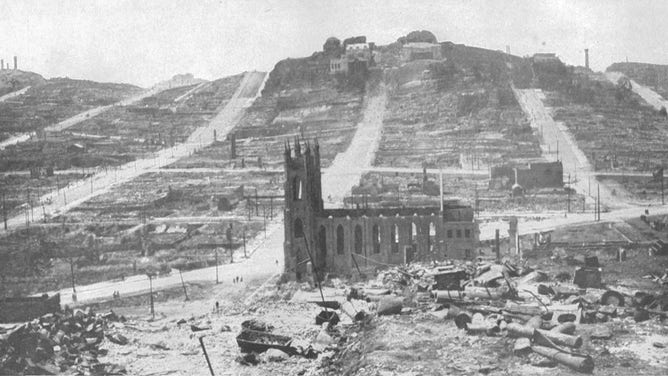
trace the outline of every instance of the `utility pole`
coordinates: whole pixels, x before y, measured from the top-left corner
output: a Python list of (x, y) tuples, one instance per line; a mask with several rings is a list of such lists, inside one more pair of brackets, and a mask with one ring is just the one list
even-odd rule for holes
[(147, 275), (149, 279), (150, 293), (150, 309), (153, 321), (155, 319), (154, 302), (152, 288), (152, 279), (154, 275), (153, 272), (148, 272)]
[(212, 366), (205, 347), (203, 340), (204, 336), (202, 336), (198, 338), (205, 357), (211, 376), (215, 376)]
[(568, 182), (567, 195), (568, 199), (567, 208), (569, 214), (570, 212), (570, 203), (571, 205), (570, 196), (571, 189), (570, 185), (571, 181), (570, 176), (570, 172), (568, 175)]
[(215, 254), (215, 266), (216, 280), (216, 284), (219, 284), (219, 280), (218, 265), (218, 252), (217, 248), (218, 247), (214, 248)]
[(231, 260), (230, 263), (234, 263), (233, 256), (232, 237), (232, 223), (230, 223), (228, 228), (226, 231), (226, 235), (230, 252), (230, 256)]
[(556, 143), (556, 153), (557, 161), (559, 161), (559, 142), (557, 138)]
[(74, 297), (76, 293), (75, 284), (75, 280), (73, 262), (74, 262), (71, 256), (70, 256), (69, 260), (71, 272), (71, 281), (73, 293), (73, 295)]
[(597, 184), (597, 215), (596, 220), (599, 221), (600, 221), (600, 210), (601, 212), (600, 203), (600, 184)]
[(259, 208), (258, 195), (257, 186), (255, 189), (255, 215), (258, 216), (259, 216)]
[(263, 226), (264, 236), (265, 240), (266, 238), (267, 233), (266, 232), (267, 222), (266, 208), (263, 204)]
[(28, 216), (28, 224), (30, 221), (30, 217), (34, 221), (33, 205), (32, 204), (30, 194), (30, 187), (28, 187), (27, 190), (27, 200), (28, 204), (30, 207), (30, 212), (31, 216)]
[(3, 215), (4, 229), (7, 230), (8, 228), (7, 220), (6, 201), (6, 193), (3, 189), (2, 199), (3, 203), (2, 201), (3, 206), (2, 207)]
[(246, 227), (244, 227), (243, 232), (242, 238), (243, 240), (244, 258), (247, 258), (246, 247)]
[(665, 204), (664, 197), (664, 171), (663, 164), (660, 170), (661, 174), (660, 173), (661, 185), (661, 204), (663, 205)]
[(179, 269), (179, 273), (185, 297), (185, 301), (187, 301), (189, 300), (186, 287), (184, 282), (181, 269)]

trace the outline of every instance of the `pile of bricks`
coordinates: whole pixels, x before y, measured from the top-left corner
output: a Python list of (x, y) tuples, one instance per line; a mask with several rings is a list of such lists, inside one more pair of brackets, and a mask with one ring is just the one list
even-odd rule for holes
[(125, 368), (116, 365), (100, 363), (97, 358), (104, 355), (106, 351), (99, 348), (104, 339), (104, 332), (108, 321), (119, 319), (113, 312), (103, 315), (97, 315), (90, 311), (75, 310), (68, 312), (47, 314), (30, 322), (18, 326), (5, 333), (0, 333), (0, 374), (59, 374), (66, 371), (70, 373), (93, 375), (125, 374)]

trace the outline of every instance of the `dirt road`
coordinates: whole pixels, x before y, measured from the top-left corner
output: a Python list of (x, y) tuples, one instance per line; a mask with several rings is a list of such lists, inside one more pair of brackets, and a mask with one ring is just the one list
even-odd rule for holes
[[(107, 191), (113, 186), (130, 180), (147, 172), (152, 169), (163, 167), (191, 154), (195, 151), (207, 146), (213, 142), (213, 133), (215, 129), (218, 138), (224, 138), (229, 130), (236, 125), (247, 107), (251, 104), (255, 97), (248, 96), (254, 91), (258, 96), (266, 77), (265, 73), (259, 72), (248, 72), (245, 76), (236, 92), (224, 108), (209, 124), (194, 131), (185, 143), (179, 144), (171, 148), (161, 150), (150, 157), (125, 164), (114, 170), (102, 171), (85, 180), (81, 180), (41, 197), (42, 206), (34, 208), (32, 221), (39, 222), (46, 216), (52, 216), (63, 213), (89, 199)], [(26, 218), (22, 213), (8, 220), (8, 230), (0, 230), (5, 233), (26, 224)]]
[(97, 107), (81, 113), (53, 125), (46, 127), (43, 131), (50, 132), (57, 132), (62, 131), (90, 118), (105, 112), (114, 107), (119, 106), (126, 106), (137, 102), (145, 98), (153, 95), (160, 91), (156, 89), (150, 89), (135, 96), (124, 99), (114, 104), (110, 105)]
[[(218, 266), (218, 277), (222, 284), (230, 284), (232, 279), (237, 275), (247, 280), (259, 274), (275, 275), (283, 271), (283, 226), (281, 221), (270, 224), (267, 230), (267, 237), (260, 235), (247, 244), (249, 259), (243, 259), (243, 252), (239, 254), (235, 253), (235, 260), (241, 260), (231, 264), (223, 264)], [(47, 294), (61, 293), (61, 304), (66, 305), (87, 304), (102, 301), (111, 300), (114, 292), (118, 291), (122, 297), (144, 294), (149, 292), (149, 278), (145, 275), (136, 275), (121, 281), (108, 281), (82, 286), (76, 286), (77, 303), (73, 304), (71, 287), (51, 292)], [(211, 282), (216, 281), (216, 266), (184, 272), (182, 274), (184, 283)], [(162, 290), (181, 286), (181, 276), (177, 270), (173, 270), (169, 276), (153, 278), (152, 285), (154, 291)]]
[[(632, 86), (632, 90), (637, 94), (643, 98), (646, 102), (652, 106), (657, 110), (659, 110), (663, 107), (668, 108), (668, 100), (665, 99), (660, 95), (651, 89), (645, 86), (640, 84), (633, 80), (630, 80)], [(606, 72), (605, 74), (606, 78), (614, 84), (616, 84), (620, 78), (625, 76), (624, 74), (617, 72)]]
[[(429, 174), (433, 175), (437, 175), (441, 173), (445, 175), (472, 176), (489, 176), (489, 172), (486, 170), (472, 170), (456, 168), (452, 168), (434, 169), (429, 168), (425, 170)], [(387, 167), (371, 166), (373, 167), (364, 168), (364, 172), (373, 172), (396, 173), (422, 173), (424, 169), (418, 168)]]
[[(544, 93), (539, 89), (519, 89), (513, 88), (516, 97), (522, 109), (530, 121), (532, 127), (537, 130), (542, 139), (541, 146), (542, 153), (545, 158), (551, 161), (561, 160), (563, 165), (564, 181), (570, 174), (571, 182), (571, 187), (586, 197), (587, 202), (593, 204), (597, 195), (595, 174), (586, 156), (578, 146), (573, 136), (564, 124), (554, 121), (549, 109), (543, 105)], [(613, 208), (627, 208), (631, 206), (623, 202), (605, 186), (600, 184), (600, 197), (601, 203)]]
[(362, 174), (371, 167), (380, 140), (384, 113), (387, 101), (387, 89), (382, 85), (378, 94), (368, 97), (362, 119), (347, 150), (337, 155), (330, 167), (325, 170), (322, 177), (323, 196), (326, 207), (342, 207), (344, 196), (349, 195), (353, 186), (359, 184)]
[(9, 99), (11, 99), (21, 95), (31, 88), (31, 86), (27, 86), (19, 90), (0, 96), (0, 102), (3, 102)]
[[(126, 106), (141, 100), (160, 91), (156, 89), (150, 89), (140, 94), (120, 101), (115, 104), (111, 105), (97, 107), (81, 113), (50, 126), (46, 127), (44, 130), (48, 132), (56, 132), (64, 130), (92, 117), (94, 117), (116, 106)], [(0, 143), (0, 151), (9, 145), (13, 145), (27, 141), (37, 133), (33, 132), (16, 135)], [(22, 94), (30, 87), (27, 87), (17, 92), (11, 93), (0, 98), (0, 102), (4, 100), (4, 98), (10, 95), (17, 96)]]

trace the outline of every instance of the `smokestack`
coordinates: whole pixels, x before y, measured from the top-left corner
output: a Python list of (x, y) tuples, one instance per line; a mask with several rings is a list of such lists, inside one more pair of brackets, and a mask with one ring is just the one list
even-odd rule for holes
[(14, 63), (14, 70), (17, 70), (18, 69), (17, 60), (17, 56), (15, 56), (13, 57)]
[(510, 55), (511, 54), (510, 45), (506, 45), (506, 53)]
[(0, 59), (0, 70), (4, 70), (4, 59)]
[(589, 69), (589, 50), (587, 49), (584, 50), (585, 54), (585, 68)]

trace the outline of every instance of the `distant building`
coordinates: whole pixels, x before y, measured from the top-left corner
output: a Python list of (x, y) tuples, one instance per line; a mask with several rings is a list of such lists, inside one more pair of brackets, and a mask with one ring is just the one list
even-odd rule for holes
[(510, 165), (493, 166), (490, 170), (490, 187), (498, 186), (507, 188), (517, 186), (523, 190), (535, 188), (559, 188), (563, 187), (563, 168), (561, 160), (554, 162), (534, 162), (530, 163), (525, 167), (514, 167)]
[(532, 59), (534, 63), (556, 63), (560, 62), (559, 58), (557, 57), (555, 53), (537, 53), (533, 55)]
[(285, 274), (292, 278), (300, 279), (309, 275), (310, 265), (322, 273), (353, 274), (357, 269), (374, 268), (379, 264), (402, 264), (414, 261), (425, 261), (450, 259), (473, 259), (477, 256), (476, 249), (478, 245), (479, 229), (471, 206), (455, 202), (444, 202), (442, 207), (367, 208), (361, 209), (324, 209), (322, 195), (319, 147), (317, 142), (312, 146), (306, 143), (302, 152), (302, 145), (297, 140), (293, 151), (288, 144), (285, 150), (285, 199), (284, 220), (285, 238), (284, 242)]
[(344, 44), (344, 49), (342, 54), (338, 57), (330, 58), (329, 69), (329, 74), (345, 74), (349, 75), (358, 74), (367, 74), (369, 67), (374, 66), (374, 53), (375, 43), (366, 43), (366, 37), (358, 37), (358, 40), (362, 40), (365, 42), (359, 42)]
[(356, 43), (354, 44), (350, 44), (346, 45), (345, 53), (345, 57), (349, 59), (354, 59), (369, 60), (371, 57), (371, 49), (368, 43)]
[(330, 59), (330, 74), (343, 73), (347, 73), (348, 71), (348, 60), (345, 58), (332, 58), (334, 59)]
[(402, 47), (401, 56), (402, 61), (406, 62), (410, 61), (419, 60), (442, 60), (443, 56), (442, 52), (442, 48), (440, 44), (419, 42), (409, 43)]

